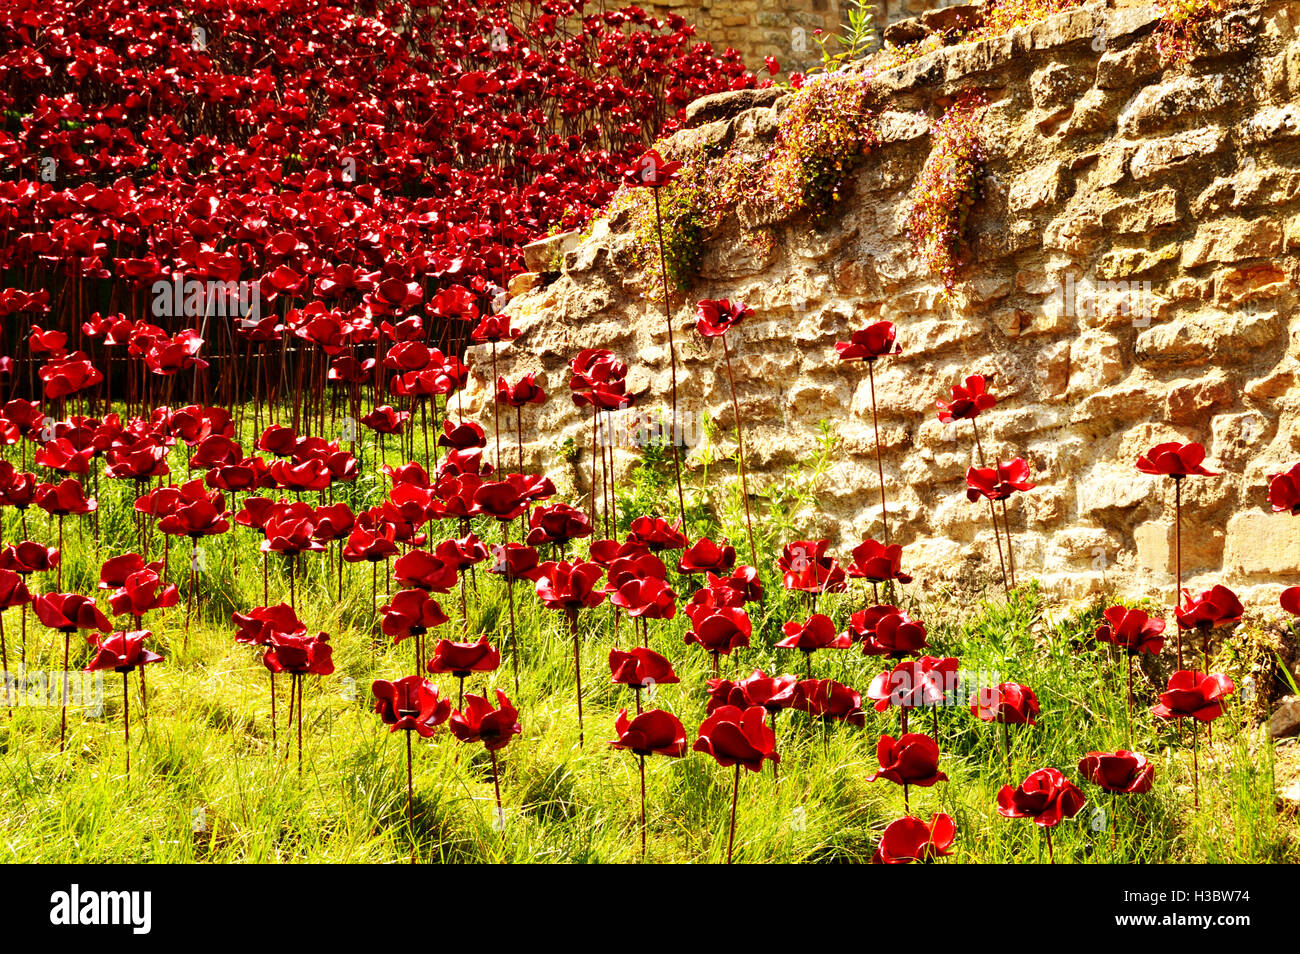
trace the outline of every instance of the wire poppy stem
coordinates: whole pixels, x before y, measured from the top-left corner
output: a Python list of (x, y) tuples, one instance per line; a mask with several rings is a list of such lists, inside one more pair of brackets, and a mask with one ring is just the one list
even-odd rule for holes
[(646, 807), (645, 758), (644, 754), (639, 754), (640, 790), (641, 836), (641, 857), (644, 862), (646, 856), (647, 842)]
[(407, 800), (406, 805), (409, 831), (411, 842), (411, 864), (416, 864), (416, 838), (413, 817), (413, 781), (412, 756), (411, 729), (405, 731), (406, 741), (407, 783)]
[(129, 733), (130, 723), (129, 694), (128, 696), (128, 672), (122, 672), (123, 680), (124, 733), (125, 762), (126, 776), (129, 781), (130, 775), (130, 737)]
[(1049, 864), (1054, 864), (1054, 856), (1052, 839), (1051, 834), (1051, 828), (1049, 827), (1044, 828), (1049, 857)]
[(740, 776), (740, 763), (736, 762), (735, 769), (733, 787), (733, 796), (731, 809), (727, 863), (732, 863), (736, 822), (736, 815), (738, 795), (738, 788)]
[(502, 833), (502, 839), (505, 840), (505, 833), (504, 816), (502, 804), (499, 780), (498, 762), (495, 749), (489, 749), (492, 763), (493, 778), (496, 806), (496, 819)]
[(867, 359), (873, 426), (873, 432), (878, 472), (881, 503), (881, 514), (884, 544), (888, 546), (890, 541), (887, 517), (886, 495), (877, 416), (877, 406), (874, 385), (874, 358)]
[(1183, 669), (1183, 653), (1181, 628), (1177, 623), (1177, 608), (1180, 604), (1182, 588), (1181, 581), (1181, 478), (1175, 475), (1175, 505), (1176, 509), (1175, 528), (1176, 571), (1175, 614), (1176, 656), (1178, 670)]
[[(727, 338), (724, 333), (722, 340), (725, 361), (730, 387), (735, 420), (738, 451), (738, 462), (742, 496), (745, 509), (747, 535), (754, 567), (758, 566), (755, 543), (752, 528), (749, 495), (747, 487), (747, 474), (741, 422), (736, 389), (733, 375)], [(882, 484), (882, 501), (883, 499), (883, 482)]]
[(62, 679), (61, 712), (60, 753), (64, 752), (65, 748), (67, 715), (68, 689), (68, 674), (70, 643), (70, 632), (65, 631), (64, 657)]
[(676, 481), (679, 503), (679, 517), (681, 521), (683, 534), (689, 535), (686, 528), (684, 498), (682, 486), (680, 454), (677, 437), (679, 432), (678, 407), (677, 368), (675, 354), (675, 346), (669, 289), (664, 251), (661, 211), (658, 188), (653, 190), (655, 200), (656, 222), (664, 296), (664, 306), (669, 342), (672, 410), (671, 435), (673, 449)]
[(579, 728), (579, 744), (581, 749), (584, 739), (582, 697), (579, 637), (576, 610), (569, 615), (569, 622), (573, 640), (576, 694)]

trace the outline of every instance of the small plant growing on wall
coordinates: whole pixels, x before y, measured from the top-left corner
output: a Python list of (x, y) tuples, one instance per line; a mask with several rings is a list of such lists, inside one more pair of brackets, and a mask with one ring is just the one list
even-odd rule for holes
[(1204, 55), (1219, 50), (1225, 52), (1242, 47), (1249, 38), (1241, 24), (1225, 24), (1223, 18), (1228, 11), (1239, 4), (1228, 0), (1160, 0), (1161, 21), (1156, 33), (1158, 50), (1163, 64), (1184, 62), (1196, 55)]
[(772, 161), (770, 187), (771, 194), (788, 208), (807, 210), (815, 221), (823, 218), (843, 193), (848, 177), (858, 162), (878, 142), (873, 126), (873, 72), (845, 72), (812, 77), (799, 91), (794, 101), (782, 117)]
[(961, 95), (932, 129), (934, 146), (913, 187), (911, 212), (908, 219), (908, 228), (916, 250), (931, 273), (942, 278), (946, 291), (953, 288), (965, 255), (964, 233), (971, 208), (979, 197), (985, 154), (979, 135), (981, 117), (986, 101), (981, 93), (971, 91)]

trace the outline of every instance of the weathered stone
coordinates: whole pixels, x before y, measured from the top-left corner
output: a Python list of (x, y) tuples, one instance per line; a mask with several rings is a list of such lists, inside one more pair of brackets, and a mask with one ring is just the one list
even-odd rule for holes
[(1182, 267), (1189, 268), (1211, 262), (1232, 262), (1269, 256), (1280, 250), (1282, 239), (1282, 228), (1274, 219), (1263, 217), (1251, 221), (1243, 220), (1210, 223), (1201, 227), (1192, 240), (1183, 247), (1180, 257)]
[(773, 87), (766, 89), (746, 89), (725, 91), (704, 96), (691, 102), (686, 109), (686, 125), (691, 128), (718, 120), (727, 119), (753, 108), (771, 106), (785, 95), (785, 91), (777, 87)]
[(1119, 114), (1118, 129), (1121, 135), (1129, 137), (1143, 136), (1168, 124), (1176, 117), (1180, 120), (1198, 113), (1210, 113), (1227, 105), (1236, 92), (1236, 82), (1224, 73), (1205, 76), (1178, 76), (1173, 79), (1141, 90)]
[(1231, 573), (1249, 575), (1257, 574), (1294, 576), (1300, 569), (1300, 521), (1288, 518), (1289, 514), (1275, 514), (1261, 509), (1237, 513), (1228, 520), (1226, 533), (1225, 569)]
[(577, 231), (571, 231), (546, 237), (526, 245), (522, 249), (526, 268), (532, 272), (554, 271), (558, 269), (565, 254), (578, 246), (583, 234)]
[(1107, 231), (1120, 234), (1135, 233), (1147, 233), (1164, 226), (1176, 224), (1182, 219), (1179, 193), (1173, 188), (1164, 188), (1145, 193), (1139, 198), (1117, 202), (1105, 210), (1101, 217), (1101, 225)]
[[(1288, 696), (1283, 698), (1277, 706), (1269, 719), (1268, 726), (1270, 737), (1276, 739), (1295, 735), (1300, 732), (1300, 696)], [(1290, 797), (1295, 801), (1300, 801), (1300, 791)]]
[(1009, 190), (1008, 203), (1012, 211), (1020, 213), (1034, 210), (1060, 201), (1066, 195), (1066, 187), (1062, 174), (1061, 164), (1057, 161), (1052, 161), (1017, 176), (1016, 180)]
[(1195, 159), (1217, 153), (1226, 143), (1226, 133), (1220, 127), (1207, 127), (1175, 136), (1144, 142), (1133, 156), (1129, 169), (1133, 178), (1140, 181), (1170, 172)]

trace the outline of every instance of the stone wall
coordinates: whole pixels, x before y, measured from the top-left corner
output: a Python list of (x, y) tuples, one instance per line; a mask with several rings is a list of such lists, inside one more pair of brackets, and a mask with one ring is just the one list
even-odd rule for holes
[[(1029, 460), (1038, 487), (1013, 501), (1010, 520), (1020, 570), (1065, 598), (1078, 599), (1113, 585), (1129, 594), (1169, 595), (1173, 581), (1172, 482), (1138, 474), (1134, 460), (1159, 440), (1202, 441), (1220, 477), (1188, 479), (1184, 493), (1183, 560), (1189, 586), (1226, 582), (1260, 605), (1274, 605), (1281, 585), (1300, 583), (1300, 520), (1268, 512), (1265, 476), (1300, 460), (1300, 320), (1294, 315), (1300, 242), (1300, 2), (1260, 4), (1242, 18), (1254, 38), (1249, 50), (1164, 69), (1155, 51), (1153, 7), (1081, 7), (991, 41), (946, 47), (882, 74), (881, 145), (861, 164), (853, 189), (822, 228), (743, 203), (708, 242), (701, 280), (674, 301), (683, 406), (707, 408), (725, 444), (734, 422), (720, 352), (692, 332), (695, 299), (730, 297), (752, 304), (757, 314), (732, 335), (750, 465), (760, 486), (814, 451), (824, 418), (842, 441), (806, 529), (846, 547), (880, 530), (867, 380), (862, 365), (838, 363), (833, 344), (874, 320), (895, 321), (903, 354), (882, 361), (876, 378), (894, 540), (923, 586), (976, 577), (997, 566), (987, 509), (967, 502), (963, 478), (973, 454), (968, 427), (944, 428), (933, 403), (970, 372), (992, 373), (999, 406), (980, 417), (986, 453)], [(644, 406), (663, 405), (670, 386), (663, 315), (630, 262), (634, 238), (617, 222), (598, 222), (590, 237), (565, 253), (558, 279), (519, 295), (507, 306), (524, 335), (499, 353), (503, 374), (542, 369), (553, 399), (524, 415), (529, 461), (581, 493), (582, 480), (557, 452), (564, 438), (586, 442), (585, 416), (568, 401), (566, 363), (583, 346), (607, 346), (631, 363), (629, 385)], [(983, 128), (989, 157), (984, 196), (971, 213), (972, 262), (950, 300), (918, 261), (905, 230), (909, 190), (931, 147), (928, 126), (956, 91), (981, 88), (990, 100)], [(684, 139), (730, 141), (758, 154), (769, 148), (783, 101), (743, 92), (696, 103)], [(479, 377), (469, 398), (480, 420), (490, 422)], [(636, 461), (633, 450), (620, 450), (620, 469)], [(515, 290), (539, 281), (525, 274)]]
[[(778, 60), (783, 75), (804, 71), (820, 63), (820, 51), (813, 34), (814, 29), (842, 33), (842, 24), (847, 22), (847, 0), (668, 0), (660, 3), (641, 4), (644, 9), (658, 17), (670, 12), (679, 14), (696, 25), (698, 38), (710, 42), (718, 51), (730, 46), (739, 51), (751, 69), (761, 70), (765, 56), (773, 56)], [(881, 0), (875, 5), (878, 43), (886, 26), (901, 19), (915, 16), (927, 10), (952, 5), (964, 0)]]

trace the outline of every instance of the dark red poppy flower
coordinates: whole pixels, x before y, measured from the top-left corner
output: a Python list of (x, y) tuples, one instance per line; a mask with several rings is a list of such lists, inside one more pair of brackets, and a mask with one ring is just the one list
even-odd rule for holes
[(696, 331), (703, 337), (717, 337), (725, 335), (731, 328), (753, 313), (753, 309), (739, 301), (732, 302), (727, 299), (715, 300), (704, 299), (697, 302)]
[(876, 744), (879, 768), (875, 774), (867, 777), (867, 781), (875, 781), (883, 778), (901, 785), (932, 786), (938, 782), (947, 780), (947, 775), (938, 769), (939, 750), (936, 742), (926, 734), (908, 733), (897, 739), (884, 734)]
[(225, 464), (209, 469), (205, 477), (207, 484), (212, 487), (232, 492), (246, 492), (274, 486), (275, 482), (270, 473), (270, 469), (265, 459), (258, 457), (248, 457), (232, 463)]
[(543, 388), (536, 383), (536, 372), (527, 372), (511, 386), (504, 377), (498, 377), (496, 395), (496, 403), (517, 408), (530, 404), (539, 405), (546, 401), (547, 396)]
[(987, 382), (994, 376), (976, 375), (967, 376), (964, 386), (952, 386), (951, 391), (951, 402), (937, 401), (938, 419), (945, 424), (960, 419), (973, 419), (982, 412), (996, 406), (996, 399), (986, 391)]
[(692, 621), (692, 628), (685, 636), (685, 642), (697, 644), (708, 652), (728, 655), (733, 649), (748, 647), (752, 629), (751, 620), (743, 608), (699, 605), (693, 614), (689, 605), (686, 610)]
[(497, 670), (500, 663), (500, 653), (489, 642), (486, 635), (482, 635), (476, 642), (464, 643), (443, 639), (436, 644), (433, 657), (426, 665), (427, 671), (434, 674), (450, 674), (462, 679), (474, 672), (489, 672)]
[(412, 637), (426, 633), (431, 629), (450, 621), (438, 602), (422, 589), (401, 590), (394, 596), (390, 604), (381, 607), (382, 618), (381, 627), (383, 634), (393, 637), (395, 644)]
[(331, 675), (335, 669), (328, 635), (322, 632), (313, 637), (286, 633), (272, 629), (269, 638), (269, 646), (263, 656), (263, 665), (272, 673)]
[[(621, 542), (615, 540), (608, 539), (591, 541), (588, 548), (591, 561), (608, 568), (617, 560), (649, 554), (649, 548), (637, 541)], [(666, 578), (666, 570), (663, 578)]]
[(728, 577), (722, 577), (711, 573), (707, 573), (708, 589), (714, 593), (718, 605), (742, 606), (747, 602), (762, 602), (764, 589), (756, 568), (748, 566), (741, 566), (734, 569)]
[(605, 599), (606, 593), (597, 585), (604, 571), (596, 564), (582, 561), (566, 562), (549, 561), (540, 565), (535, 585), (536, 594), (547, 608), (564, 611), (573, 614), (584, 608), (596, 607)]
[(837, 342), (835, 347), (841, 361), (862, 360), (873, 362), (883, 356), (900, 353), (902, 349), (895, 345), (896, 329), (893, 323), (888, 321), (880, 321), (852, 333), (848, 342)]
[(613, 683), (643, 688), (656, 684), (674, 684), (680, 681), (667, 658), (658, 653), (643, 647), (635, 647), (627, 653), (616, 648), (610, 650), (609, 663)]
[(69, 396), (100, 384), (104, 379), (103, 373), (96, 368), (83, 352), (78, 351), (69, 355), (67, 359), (53, 360), (41, 366), (39, 370), (39, 376), (42, 380), (45, 397), (51, 400), (63, 400)]
[(862, 708), (862, 699), (859, 692), (834, 680), (805, 679), (797, 683), (791, 708), (807, 713), (813, 718), (825, 721), (842, 721), (859, 728), (865, 726), (865, 714)]
[(536, 548), (523, 544), (508, 542), (504, 544), (495, 545), (492, 549), (493, 561), (487, 572), (500, 575), (512, 582), (523, 579), (534, 583), (540, 574), (539, 556)]
[(479, 513), (501, 520), (512, 520), (520, 516), (529, 506), (529, 500), (522, 496), (515, 485), (507, 481), (483, 482), (473, 493), (473, 500)]
[(778, 569), (783, 573), (783, 584), (786, 589), (812, 593), (843, 592), (847, 587), (845, 572), (836, 559), (827, 555), (828, 540), (807, 541), (801, 540), (786, 545), (781, 556), (777, 561)]
[(34, 597), (32, 603), (33, 609), (40, 622), (51, 629), (66, 633), (79, 629), (96, 629), (105, 633), (110, 632), (112, 628), (108, 620), (93, 599), (79, 594), (63, 593), (44, 593)]
[(438, 438), (438, 446), (462, 450), (486, 447), (487, 441), (483, 428), (471, 421), (463, 421), (455, 425), (448, 419), (443, 426), (444, 433)]
[(1280, 595), (1280, 605), (1287, 612), (1296, 616), (1300, 616), (1300, 586), (1286, 588)]
[(157, 663), (163, 661), (163, 656), (146, 648), (145, 640), (153, 637), (149, 630), (114, 632), (96, 642), (97, 653), (86, 666), (84, 671), (89, 672), (112, 671), (123, 673), (130, 672), (145, 665)]
[(671, 757), (684, 757), (688, 750), (684, 727), (676, 716), (659, 709), (648, 710), (629, 720), (626, 708), (620, 710), (616, 718), (615, 729), (619, 738), (609, 742), (612, 747), (631, 751), (635, 754), (645, 756), (659, 754)]
[(627, 541), (642, 544), (652, 551), (674, 550), (686, 548), (688, 542), (681, 530), (680, 521), (670, 524), (665, 519), (643, 516), (631, 521)]
[(446, 562), (436, 555), (424, 550), (410, 550), (395, 561), (393, 569), (395, 578), (404, 586), (440, 593), (448, 593), (455, 585), (458, 579), (456, 567)]
[(80, 481), (69, 476), (56, 485), (44, 483), (36, 488), (36, 502), (39, 507), (53, 516), (84, 515), (97, 510), (97, 503), (94, 498), (87, 499)]
[(753, 772), (761, 772), (764, 759), (778, 764), (781, 758), (775, 749), (775, 733), (766, 723), (766, 710), (759, 705), (744, 709), (730, 704), (716, 708), (701, 724), (693, 750), (713, 756), (723, 768), (738, 764)]
[(861, 642), (864, 655), (876, 655), (899, 656), (919, 651), (927, 645), (927, 633), (924, 623), (913, 619), (898, 607), (890, 604), (879, 604), (851, 614), (847, 635), (853, 640)]
[(313, 536), (322, 543), (347, 538), (355, 526), (355, 515), (345, 501), (315, 507)]
[[(89, 472), (90, 462), (95, 455), (94, 447), (76, 448), (68, 438), (58, 438), (46, 442), (35, 452), (34, 461), (36, 465), (65, 473), (76, 474), (85, 474)], [(141, 452), (150, 458), (146, 461), (141, 455), (109, 456), (110, 464), (104, 470), (107, 477), (122, 476), (133, 477), (132, 469), (138, 465), (143, 469), (149, 471), (148, 476), (155, 476), (154, 472), (167, 466), (160, 463), (161, 457), (165, 452), (165, 448), (158, 448), (156, 455), (152, 452)]]
[(36, 477), (33, 473), (19, 472), (8, 462), (0, 461), (0, 506), (12, 506), (21, 511), (27, 509), (35, 500), (37, 484)]
[(1063, 820), (1075, 817), (1086, 802), (1085, 795), (1056, 768), (1045, 768), (1034, 771), (1018, 786), (1004, 785), (997, 796), (999, 814), (1011, 818), (1031, 818), (1037, 825), (1047, 828), (1053, 827)]
[(1089, 752), (1078, 764), (1080, 775), (1087, 780), (1098, 785), (1106, 792), (1124, 794), (1142, 794), (1150, 791), (1154, 782), (1154, 765), (1142, 755), (1124, 750), (1120, 750), (1113, 753), (1101, 752)]
[(1269, 475), (1268, 499), (1274, 512), (1288, 512), (1294, 515), (1300, 515), (1300, 461), (1284, 472)]
[(749, 677), (735, 681), (718, 678), (707, 680), (706, 687), (710, 697), (705, 714), (712, 714), (719, 706), (730, 705), (745, 709), (751, 706), (761, 706), (770, 714), (792, 707), (796, 700), (798, 679), (792, 675), (769, 677), (761, 669), (755, 669)]
[(563, 502), (534, 508), (529, 517), (529, 531), (526, 541), (531, 546), (538, 546), (549, 543), (561, 546), (576, 538), (586, 537), (592, 535), (592, 528), (588, 515)]
[(998, 463), (995, 468), (969, 468), (966, 477), (968, 488), (966, 492), (968, 499), (973, 502), (982, 497), (994, 501), (1008, 499), (1014, 492), (1024, 492), (1032, 489), (1037, 485), (1028, 481), (1029, 470), (1027, 462), (1019, 457), (1007, 463)]
[(276, 632), (302, 636), (306, 634), (306, 628), (289, 604), (283, 602), (267, 607), (255, 607), (246, 614), (232, 613), (232, 619), (236, 626), (235, 642), (243, 644), (261, 646), (270, 645), (272, 633)]
[(31, 602), (32, 597), (21, 575), (10, 569), (0, 569), (0, 610), (23, 605)]
[(60, 551), (56, 548), (48, 548), (33, 541), (25, 541), (7, 546), (0, 552), (0, 569), (12, 570), (24, 576), (34, 572), (45, 572), (58, 567), (60, 560)]
[(850, 635), (837, 633), (833, 621), (825, 614), (814, 614), (803, 623), (789, 621), (784, 624), (782, 630), (784, 638), (776, 643), (776, 648), (797, 649), (809, 654), (820, 649), (848, 649), (852, 644)]
[(418, 676), (411, 675), (393, 681), (375, 680), (372, 684), (372, 693), (375, 699), (374, 711), (380, 715), (383, 722), (391, 727), (390, 732), (401, 730), (414, 730), (422, 737), (429, 737), (433, 735), (437, 726), (446, 721), (451, 713), (451, 701), (440, 698), (438, 690), (432, 683)]
[(851, 551), (853, 562), (845, 569), (850, 578), (865, 579), (875, 582), (896, 581), (903, 584), (911, 582), (912, 577), (901, 572), (902, 546), (897, 544), (885, 545), (873, 539), (866, 539)]
[(478, 324), (471, 333), (471, 339), (477, 343), (493, 342), (497, 343), (516, 339), (522, 334), (521, 330), (511, 328), (509, 315), (500, 314), (482, 316)]
[(1212, 628), (1230, 625), (1240, 621), (1244, 612), (1244, 608), (1235, 594), (1227, 586), (1218, 585), (1194, 598), (1188, 590), (1183, 589), (1183, 603), (1175, 608), (1175, 614), (1179, 626), (1184, 629), (1199, 627), (1207, 627)]
[(883, 672), (873, 679), (866, 695), (875, 701), (875, 711), (882, 712), (892, 705), (902, 708), (910, 708), (939, 705), (956, 686), (959, 661), (955, 657), (938, 658), (924, 655), (918, 659), (902, 661), (891, 671)]
[(205, 536), (222, 534), (229, 530), (230, 524), (225, 506), (224, 496), (220, 491), (204, 492), (202, 481), (189, 481), (180, 488), (181, 495), (172, 511), (160, 519), (158, 526), (161, 532), (172, 535), (185, 536), (195, 540)]
[(1143, 652), (1158, 654), (1163, 650), (1166, 621), (1161, 618), (1153, 618), (1147, 612), (1137, 609), (1130, 609), (1120, 605), (1113, 605), (1102, 613), (1107, 622), (1098, 627), (1095, 635), (1098, 642), (1111, 643), (1127, 651), (1130, 656)]
[(673, 619), (676, 614), (676, 594), (663, 580), (653, 577), (628, 579), (620, 584), (609, 596), (610, 602), (626, 610), (630, 617), (652, 619)]
[(683, 552), (677, 567), (678, 571), (686, 574), (709, 573), (720, 574), (729, 570), (735, 565), (736, 554), (734, 546), (726, 545), (720, 546), (707, 538), (700, 538)]
[(138, 617), (147, 612), (179, 605), (179, 588), (174, 584), (166, 583), (161, 579), (159, 571), (152, 566), (146, 566), (129, 574), (118, 589), (109, 598), (111, 612), (115, 615), (130, 615)]
[(399, 412), (387, 405), (380, 405), (368, 414), (360, 418), (360, 423), (379, 434), (402, 434), (410, 419), (410, 412)]
[(935, 813), (928, 824), (916, 817), (909, 816), (896, 820), (886, 827), (871, 862), (878, 864), (899, 864), (915, 862), (925, 863), (952, 854), (950, 849), (955, 837), (955, 825), (951, 817), (944, 813)]
[(616, 558), (608, 566), (608, 578), (607, 592), (616, 592), (623, 584), (636, 580), (646, 580), (652, 578), (666, 583), (668, 573), (667, 568), (660, 559), (648, 551), (633, 549), (629, 555)]
[(1039, 703), (1033, 690), (1017, 683), (1005, 682), (991, 688), (980, 687), (976, 701), (970, 705), (971, 712), (983, 721), (1006, 724), (1036, 724), (1036, 717), (1039, 711)]
[(1222, 714), (1222, 700), (1235, 691), (1235, 685), (1229, 677), (1219, 674), (1208, 674), (1187, 670), (1177, 670), (1169, 678), (1166, 691), (1160, 695), (1159, 702), (1151, 711), (1154, 716), (1165, 719), (1190, 717), (1203, 722), (1211, 722)]
[(349, 535), (344, 550), (344, 559), (349, 562), (358, 562), (365, 561), (374, 563), (388, 558), (400, 552), (396, 543), (396, 529), (390, 524), (378, 530), (367, 529), (358, 523)]
[(460, 572), (489, 558), (489, 552), (486, 546), (475, 534), (471, 533), (464, 538), (445, 540), (438, 544), (435, 550), (435, 555), (448, 565)]
[(650, 149), (640, 156), (623, 174), (623, 180), (626, 185), (634, 187), (662, 188), (676, 179), (682, 166), (681, 161), (666, 161), (657, 150)]
[(1205, 448), (1199, 443), (1181, 444), (1177, 442), (1166, 442), (1155, 446), (1137, 460), (1137, 469), (1144, 473), (1169, 476), (1179, 479), (1191, 475), (1216, 476), (1216, 472), (1209, 471), (1202, 464), (1206, 455)]
[(522, 727), (519, 723), (517, 711), (503, 691), (498, 689), (496, 693), (497, 707), (493, 708), (485, 697), (466, 693), (467, 707), (462, 711), (454, 711), (450, 718), (449, 727), (453, 735), (462, 742), (481, 742), (491, 752), (505, 747), (513, 736), (522, 733)]

